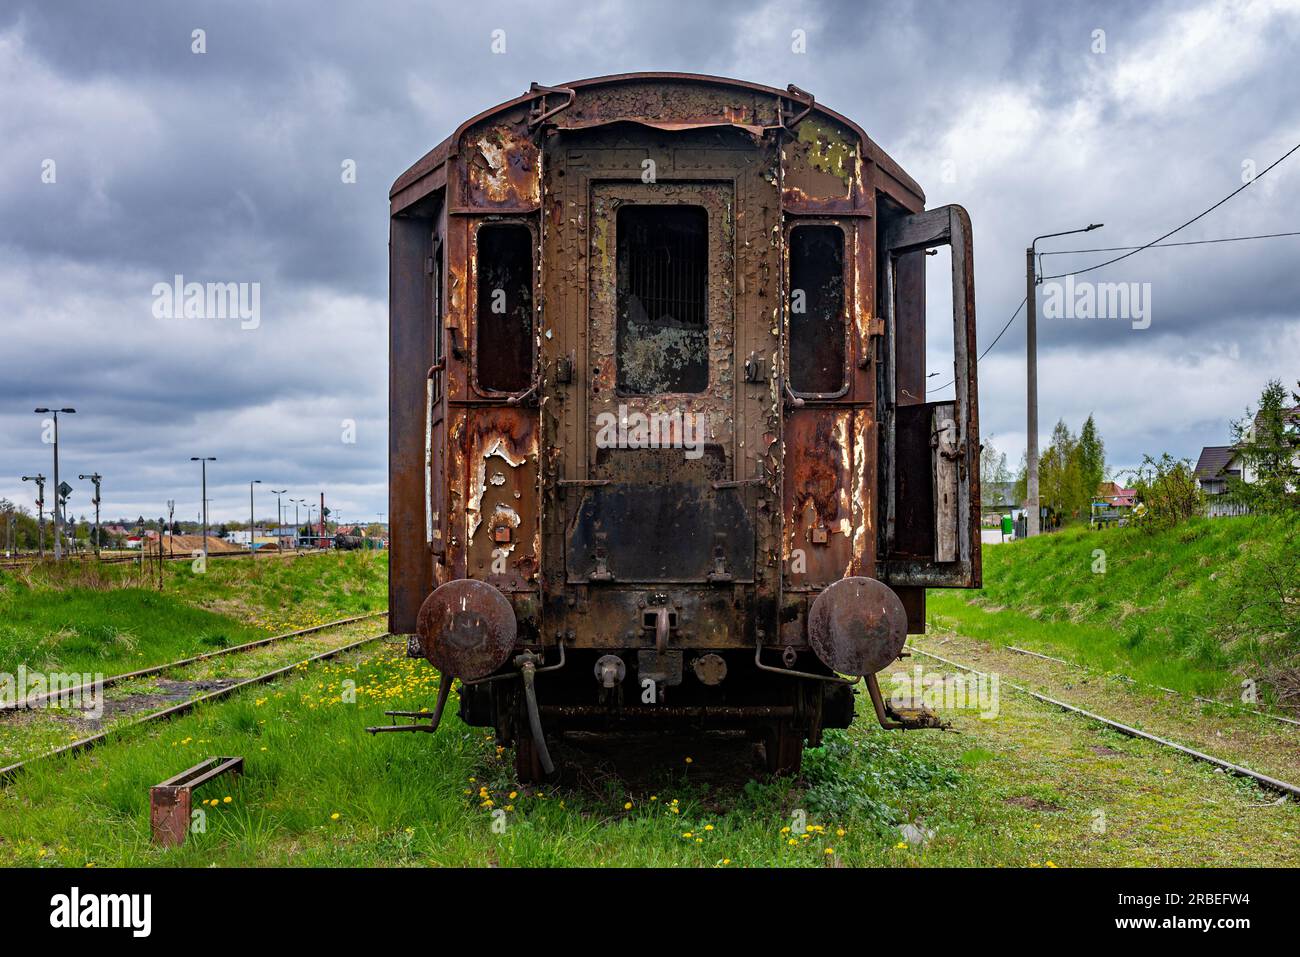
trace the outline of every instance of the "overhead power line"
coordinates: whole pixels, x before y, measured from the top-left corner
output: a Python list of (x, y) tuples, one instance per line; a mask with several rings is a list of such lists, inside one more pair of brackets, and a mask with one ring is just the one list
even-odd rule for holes
[(1041, 278), (1040, 282), (1072, 275), (1078, 275), (1093, 271), (1130, 257), (1161, 242), (1204, 217), (1252, 185), (1294, 153), (1300, 149), (1300, 143), (1298, 143), (1262, 171), (1220, 200), (1190, 219), (1148, 243), (1126, 252), (1119, 256), (1084, 268)]
[[(1292, 231), (1269, 234), (1235, 237), (1225, 237), (1194, 241), (1186, 241), (1170, 243), (1158, 243), (1149, 248), (1166, 248), (1247, 241), (1300, 236), (1300, 231)], [(1135, 251), (1149, 247), (1131, 246), (1046, 251), (1037, 253), (1038, 257), (1087, 253), (1124, 251), (1129, 250)]]
[[(1241, 237), (1228, 237), (1208, 240), (1167, 243), (1163, 241), (1199, 220), (1249, 187), (1300, 149), (1300, 143), (1298, 143), (1247, 182), (1197, 215), (1146, 244), (1134, 247), (1117, 247), (1058, 251), (1038, 255), (1061, 255), (1071, 253), (1098, 252), (1123, 252), (1120, 256), (1080, 269), (1043, 277), (1040, 282), (1090, 272), (1130, 257), (1144, 250), (1159, 246), (1183, 246), (1277, 238), (1300, 235), (1299, 231)], [(981, 353), (976, 362), (981, 361), (998, 342), (1027, 303), (1025, 296), (989, 346)], [(940, 386), (926, 390), (927, 394), (942, 390), (955, 383), (955, 379)]]

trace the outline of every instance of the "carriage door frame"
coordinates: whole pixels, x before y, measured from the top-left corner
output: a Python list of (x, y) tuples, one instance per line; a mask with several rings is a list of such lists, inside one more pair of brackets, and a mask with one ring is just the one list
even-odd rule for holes
[[(976, 364), (976, 330), (971, 223), (963, 207), (951, 205), (900, 217), (887, 228), (881, 255), (884, 267), (885, 354), (887, 362), (879, 383), (882, 445), (881, 483), (885, 506), (882, 539), (881, 579), (894, 586), (949, 587), (979, 587), (981, 583), (979, 524), (979, 440)], [(898, 261), (902, 256), (943, 245), (951, 246), (955, 400), (897, 405), (897, 367)]]
[[(698, 470), (708, 473), (707, 493), (719, 502), (721, 516), (740, 509), (753, 517), (750, 489), (744, 480), (738, 405), (747, 399), (741, 387), (744, 364), (735, 274), (737, 182), (731, 177), (666, 179), (656, 183), (592, 178), (589, 182), (590, 231), (584, 365), (588, 376), (578, 421), (589, 437), (576, 484), (587, 486), (575, 499), (565, 527), (572, 532), (575, 518), (607, 486), (646, 484), (650, 478), (631, 467), (626, 475), (618, 475), (621, 447), (610, 453), (599, 445), (600, 426), (626, 407), (627, 413), (706, 414), (708, 423), (698, 439), (705, 445)], [(620, 212), (630, 207), (667, 207), (700, 208), (707, 215), (707, 243), (703, 266), (707, 366), (701, 388), (678, 391), (636, 387), (637, 374), (625, 370), (620, 352), (619, 237)], [(591, 556), (572, 551), (576, 547), (566, 534), (565, 553), (568, 580), (574, 584), (621, 580), (616, 559), (611, 556), (608, 569), (601, 569)], [(740, 584), (754, 582), (758, 543), (742, 540), (712, 546), (725, 548), (727, 558), (709, 574), (724, 566), (736, 566), (730, 581)], [(627, 575), (627, 582), (705, 583), (705, 570), (681, 568), (681, 574)], [(680, 374), (698, 384), (698, 373), (688, 369)], [(715, 528), (709, 534), (726, 538), (728, 528)], [(585, 542), (579, 551), (601, 549), (595, 542)], [(641, 372), (640, 381), (648, 381), (654, 374)], [(671, 450), (685, 457), (686, 448)], [(722, 581), (725, 573), (706, 580)]]

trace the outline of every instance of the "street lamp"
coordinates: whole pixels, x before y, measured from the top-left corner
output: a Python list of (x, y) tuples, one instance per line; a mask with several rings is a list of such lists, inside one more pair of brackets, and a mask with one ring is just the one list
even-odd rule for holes
[[(93, 473), (89, 475), (80, 474), (78, 479), (83, 481), (89, 479), (94, 483), (95, 493), (92, 502), (95, 507), (95, 532), (94, 541), (96, 558), (100, 557), (100, 519), (101, 487), (102, 476), (98, 473)], [(160, 537), (160, 549), (161, 547), (161, 535)]]
[(298, 549), (298, 544), (301, 527), (299, 523), (299, 506), (307, 503), (306, 500), (298, 498), (299, 499), (290, 499), (290, 502), (294, 504), (295, 508), (295, 526), (294, 539), (295, 553)]
[(277, 526), (276, 526), (278, 546), (281, 551), (283, 550), (283, 519), (281, 509), (281, 501), (280, 496), (285, 493), (287, 489), (276, 490), (272, 489), (271, 493), (277, 495)]
[(250, 560), (255, 556), (254, 529), (255, 524), (254, 511), (254, 491), (253, 486), (256, 484), (261, 484), (261, 480), (250, 480), (250, 514), (249, 537)]
[(34, 476), (22, 476), (22, 482), (32, 481), (36, 483), (38, 490), (38, 495), (36, 501), (38, 508), (38, 537), (40, 559), (44, 560), (44, 506), (45, 502), (44, 493), (46, 477), (39, 473)]
[(1035, 268), (1036, 243), (1043, 239), (1088, 232), (1101, 227), (1105, 224), (1091, 224), (1087, 227), (1036, 236), (1026, 250), (1027, 366), (1027, 444), (1026, 458), (1027, 476), (1026, 513), (1026, 537), (1035, 536), (1041, 533), (1040, 520), (1038, 458), (1037, 341), (1036, 318), (1037, 279)]
[(201, 462), (202, 480), (202, 548), (203, 568), (206, 573), (208, 557), (208, 500), (206, 494), (206, 462), (211, 461), (216, 461), (216, 457), (191, 457), (190, 461), (197, 461)]

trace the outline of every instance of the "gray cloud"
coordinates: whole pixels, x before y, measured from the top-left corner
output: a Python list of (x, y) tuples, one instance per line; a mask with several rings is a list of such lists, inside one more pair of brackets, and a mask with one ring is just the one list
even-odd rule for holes
[[(103, 471), (108, 512), (156, 514), (170, 497), (187, 516), (199, 507), (193, 453), (219, 456), (211, 474), (214, 515), (242, 516), (250, 477), (312, 498), (322, 489), (347, 518), (385, 510), (387, 190), (393, 179), (466, 117), (541, 83), (641, 69), (719, 73), (784, 87), (792, 81), (858, 121), (924, 185), (932, 205), (960, 201), (974, 218), (981, 344), (991, 341), (1024, 293), (1024, 247), (1033, 235), (1102, 220), (1105, 230), (1055, 241), (1053, 249), (1144, 243), (1237, 187), (1245, 160), (1262, 167), (1300, 140), (1294, 73), (1300, 14), (1294, 2), (1019, 5), (1000, 3), (601, 3), (587, 6), (317, 3), (26, 2), (0, 16), (0, 71), (6, 91), (0, 129), (0, 293), (6, 308), (0, 358), (0, 495), (31, 501), (18, 475), (50, 466), (32, 407), (58, 402), (79, 407), (63, 431), (66, 472)], [(1300, 239), (1148, 251), (1086, 278), (1151, 284), (1152, 325), (1141, 331), (1121, 322), (1044, 319), (1040, 325), (1043, 428), (1094, 412), (1117, 465), (1164, 448), (1184, 456), (1228, 438), (1228, 425), (1271, 376), (1300, 377)], [(260, 282), (263, 320), (255, 331), (231, 322), (154, 318), (150, 289), (179, 273), (192, 281)], [(1182, 234), (1187, 239), (1295, 230), (1300, 156)], [(982, 425), (1014, 462), (1024, 444), (1023, 324), (1018, 320), (981, 367)], [(932, 324), (930, 370), (945, 372), (946, 330), (940, 316)], [(1104, 254), (1047, 257), (1049, 273), (1104, 258)], [(507, 55), (489, 52), (491, 30), (506, 29)], [(807, 30), (809, 53), (791, 54), (790, 32)], [(207, 54), (190, 53), (192, 30), (206, 30)], [(357, 444), (340, 442), (342, 420), (357, 421)], [(356, 160), (358, 183), (341, 183), (340, 163)], [(57, 183), (40, 183), (43, 160), (57, 162)], [(944, 295), (936, 267), (930, 293), (937, 314)], [(1106, 53), (1092, 53), (1093, 30), (1105, 30)]]

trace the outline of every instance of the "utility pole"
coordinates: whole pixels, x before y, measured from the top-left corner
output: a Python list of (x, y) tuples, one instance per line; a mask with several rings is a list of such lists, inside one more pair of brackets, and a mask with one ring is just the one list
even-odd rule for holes
[(44, 560), (44, 500), (45, 476), (39, 473), (34, 476), (22, 476), (22, 482), (32, 481), (36, 483), (38, 490), (36, 502), (38, 509), (38, 543), (40, 560)]
[(208, 500), (206, 494), (206, 462), (211, 461), (216, 461), (216, 457), (191, 457), (190, 461), (200, 461), (202, 474), (202, 548), (203, 568), (206, 573), (208, 558)]
[(255, 558), (254, 528), (255, 524), (254, 513), (254, 484), (261, 484), (261, 480), (250, 480), (250, 510), (249, 541), (250, 559)]
[(294, 550), (297, 551), (301, 527), (299, 523), (299, 506), (307, 504), (305, 499), (290, 499), (290, 502), (294, 504), (295, 508), (294, 546)]
[(325, 537), (325, 523), (326, 513), (324, 501), (324, 494), (322, 490), (320, 494), (320, 510), (318, 514), (320, 525), (320, 537), (317, 544), (324, 548), (323, 543)]
[(1026, 514), (1026, 537), (1032, 537), (1041, 534), (1039, 480), (1037, 353), (1036, 302), (1038, 280), (1035, 268), (1036, 243), (1044, 239), (1086, 232), (1101, 228), (1102, 224), (1092, 224), (1087, 227), (1037, 236), (1026, 250), (1027, 382), (1027, 449), (1026, 453), (1027, 485), (1025, 508)]
[(59, 478), (58, 421), (59, 414), (75, 414), (76, 410), (72, 408), (66, 408), (54, 410), (42, 407), (34, 410), (36, 414), (53, 414), (53, 481), (55, 486), (54, 533), (54, 557), (56, 562), (62, 559), (62, 510), (59, 503), (66, 497), (60, 490), (61, 486)]
[(95, 488), (95, 493), (92, 502), (95, 507), (95, 523), (94, 546), (96, 558), (100, 558), (100, 518), (101, 486), (102, 476), (98, 473), (93, 473), (89, 475), (79, 474), (79, 480), (91, 480)]
[[(175, 500), (167, 500), (168, 514), (168, 554), (169, 558), (173, 555), (174, 535), (175, 524), (174, 519)], [(161, 540), (160, 542), (160, 555), (161, 553)]]

